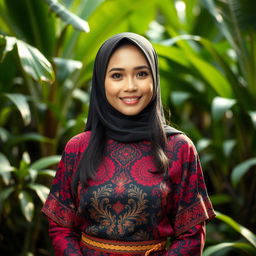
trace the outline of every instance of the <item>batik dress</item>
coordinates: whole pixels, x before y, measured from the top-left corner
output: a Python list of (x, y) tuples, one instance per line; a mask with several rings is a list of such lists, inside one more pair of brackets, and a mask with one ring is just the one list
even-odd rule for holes
[(112, 241), (122, 241), (127, 242), (156, 240), (171, 237), (170, 247), (150, 254), (159, 256), (182, 255), (200, 255), (205, 241), (205, 222), (214, 217), (214, 212), (208, 196), (198, 156), (193, 144), (184, 134), (179, 134), (168, 137), (167, 153), (170, 160), (170, 164), (168, 176), (164, 176), (157, 172), (153, 159), (151, 145), (147, 140), (133, 143), (123, 143), (108, 139), (105, 153), (94, 180), (89, 180), (87, 188), (78, 187), (78, 196), (73, 196), (71, 189), (71, 182), (78, 165), (79, 161), (89, 142), (90, 132), (84, 132), (72, 138), (67, 144), (51, 187), (50, 193), (42, 210), (48, 217), (50, 225), (49, 232), (54, 246), (55, 256), (65, 255), (70, 256), (74, 255), (79, 256), (85, 255), (90, 256), (123, 256), (132, 254), (106, 252), (84, 246), (81, 242), (81, 233), (83, 232), (90, 236)]

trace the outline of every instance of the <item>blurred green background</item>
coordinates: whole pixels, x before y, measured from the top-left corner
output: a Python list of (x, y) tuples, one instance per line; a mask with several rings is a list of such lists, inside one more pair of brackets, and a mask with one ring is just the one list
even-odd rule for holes
[(103, 41), (113, 34), (126, 31), (138, 33), (148, 38), (153, 44), (159, 55), (162, 97), (167, 117), (172, 125), (184, 131), (194, 142), (200, 155), (210, 196), (218, 217), (207, 225), (207, 241), (203, 256), (214, 255), (218, 256), (231, 255), (256, 255), (256, 83), (256, 1), (252, 0), (78, 0), (0, 0), (0, 228), (0, 255), (44, 256), (53, 254), (48, 235), (47, 222), (40, 212), (42, 205), (46, 198), (55, 167), (65, 144), (71, 137), (84, 130), (88, 109), (88, 102), (93, 61), (96, 53)]

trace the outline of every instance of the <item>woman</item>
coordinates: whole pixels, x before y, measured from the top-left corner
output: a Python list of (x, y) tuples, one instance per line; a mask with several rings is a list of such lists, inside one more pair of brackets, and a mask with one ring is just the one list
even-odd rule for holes
[[(206, 190), (198, 156), (193, 143), (181, 132), (165, 124), (160, 96), (157, 55), (151, 44), (143, 37), (133, 33), (121, 33), (110, 38), (101, 47), (96, 57), (94, 67), (90, 105), (86, 131), (72, 138), (67, 144), (61, 160), (47, 200), (42, 210), (48, 216), (55, 255), (121, 256), (130, 255), (201, 255), (205, 239), (205, 222), (214, 217), (214, 212)], [(166, 237), (173, 237), (170, 246), (166, 248)]]

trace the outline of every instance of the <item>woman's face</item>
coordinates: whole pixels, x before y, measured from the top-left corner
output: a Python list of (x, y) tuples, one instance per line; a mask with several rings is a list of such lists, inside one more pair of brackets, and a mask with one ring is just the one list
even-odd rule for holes
[(135, 115), (139, 113), (148, 105), (152, 98), (153, 92), (153, 80), (151, 72), (150, 67), (145, 56), (136, 46), (132, 45), (124, 45), (119, 48), (115, 51), (111, 57), (106, 71), (105, 82), (105, 89), (106, 97), (108, 101), (114, 108), (120, 112), (125, 115)]

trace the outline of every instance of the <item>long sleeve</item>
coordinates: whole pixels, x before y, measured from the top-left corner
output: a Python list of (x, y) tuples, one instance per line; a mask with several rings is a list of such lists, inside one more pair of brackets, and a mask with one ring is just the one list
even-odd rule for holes
[(203, 223), (198, 224), (174, 238), (169, 249), (168, 250), (163, 256), (201, 256), (205, 241), (205, 222), (201, 222)]
[(52, 242), (54, 249), (55, 256), (81, 256), (83, 255), (81, 251), (79, 243), (80, 239), (80, 235), (79, 231), (74, 229), (75, 228), (69, 228), (61, 226), (55, 222), (53, 220), (49, 219), (49, 235), (52, 241)]
[(188, 138), (187, 140), (180, 143), (180, 147), (178, 155), (176, 159), (176, 164), (174, 161), (175, 168), (173, 168), (170, 175), (172, 192), (172, 197), (170, 200), (170, 220), (174, 230), (173, 237), (178, 237), (199, 224), (205, 222), (209, 222), (215, 215), (211, 202), (208, 196), (203, 174), (200, 162), (199, 157), (193, 144)]
[(180, 140), (172, 145), (175, 145), (170, 148), (173, 169), (171, 168), (170, 177), (172, 192), (172, 196), (170, 200), (170, 222), (173, 229), (172, 240), (171, 246), (169, 247), (168, 251), (163, 254), (165, 256), (201, 256), (205, 242), (205, 226), (215, 215), (212, 205), (208, 196), (203, 174), (200, 162), (199, 157), (193, 144), (187, 137), (186, 140)]
[(78, 256), (83, 255), (80, 248), (81, 231), (82, 219), (78, 209), (79, 195), (75, 196), (71, 189), (72, 179), (77, 167), (80, 152), (83, 150), (79, 148), (82, 135), (78, 135), (70, 140), (67, 144), (63, 153), (61, 161), (59, 163), (55, 177), (52, 182), (50, 192), (44, 205), (42, 211), (47, 217), (49, 221), (49, 232), (52, 242), (54, 248), (55, 256)]

